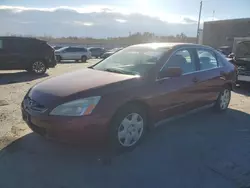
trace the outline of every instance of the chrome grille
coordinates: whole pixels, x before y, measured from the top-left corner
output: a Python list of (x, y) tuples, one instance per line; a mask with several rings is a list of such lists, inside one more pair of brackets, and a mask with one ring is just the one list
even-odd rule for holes
[(24, 100), (23, 104), (24, 108), (28, 110), (32, 110), (37, 112), (41, 112), (42, 113), (46, 111), (47, 109), (46, 107), (40, 104), (36, 101), (30, 98), (31, 97), (26, 97)]
[(250, 76), (250, 71), (247, 67), (243, 66), (239, 66), (238, 69), (238, 75), (241, 75)]

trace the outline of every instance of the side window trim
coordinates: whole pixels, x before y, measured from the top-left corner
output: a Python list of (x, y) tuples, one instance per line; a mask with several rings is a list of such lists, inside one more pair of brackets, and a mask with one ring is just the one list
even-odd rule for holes
[(159, 71), (159, 72), (163, 70), (163, 69), (169, 61), (177, 52), (182, 50), (186, 50), (190, 53), (190, 57), (193, 58), (195, 67), (195, 71), (190, 72), (182, 74), (182, 75), (186, 75), (194, 73), (200, 70), (198, 68), (200, 67), (197, 67), (197, 64), (199, 64), (199, 61), (198, 63), (195, 56), (197, 56), (193, 53), (196, 53), (193, 51), (196, 51), (196, 47), (182, 47), (180, 48), (179, 48), (173, 51), (169, 57), (163, 65)]
[[(219, 68), (218, 64), (218, 60), (217, 59), (218, 59), (216, 55), (217, 54), (213, 52), (210, 48), (202, 47), (198, 47), (196, 46), (192, 47), (188, 46), (190, 47), (182, 47), (174, 50), (166, 61), (162, 66), (159, 71), (159, 72), (162, 71), (165, 66), (173, 55), (180, 50), (184, 49), (188, 49), (196, 51), (196, 54), (192, 54), (197, 57), (195, 57), (195, 61), (196, 71), (191, 72), (187, 73), (185, 73), (181, 76), (186, 75), (192, 74), (194, 73), (201, 72), (205, 71)], [(198, 50), (200, 49), (201, 51), (202, 49), (205, 50), (212, 51), (215, 56), (217, 63), (217, 67), (215, 68), (208, 69), (204, 70), (201, 70), (200, 66), (200, 62), (198, 54)], [(165, 79), (169, 79), (168, 77), (162, 78), (160, 79), (156, 77), (156, 81), (164, 80)], [(194, 51), (193, 53), (195, 53)]]
[[(184, 49), (188, 50), (186, 49), (195, 50), (196, 47), (180, 47), (182, 48), (175, 49), (171, 54), (164, 64), (162, 66), (159, 71), (159, 72), (162, 71), (165, 66), (172, 57), (172, 56), (178, 52), (179, 51)], [(192, 55), (191, 53), (190, 55)]]
[[(218, 67), (224, 67), (225, 66), (224, 57), (221, 56), (223, 55), (221, 55), (217, 52), (215, 52), (216, 58), (218, 62)], [(226, 59), (226, 58), (225, 57), (225, 59)]]

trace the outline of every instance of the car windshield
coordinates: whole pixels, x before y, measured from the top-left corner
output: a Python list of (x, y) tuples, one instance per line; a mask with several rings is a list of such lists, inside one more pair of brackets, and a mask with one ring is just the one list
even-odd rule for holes
[(105, 59), (93, 67), (91, 68), (98, 70), (113, 72), (124, 74), (138, 75), (142, 75), (154, 66), (160, 58), (168, 49), (164, 48), (158, 48), (156, 49), (148, 47), (139, 47), (133, 46), (135, 47), (129, 47), (124, 49)]

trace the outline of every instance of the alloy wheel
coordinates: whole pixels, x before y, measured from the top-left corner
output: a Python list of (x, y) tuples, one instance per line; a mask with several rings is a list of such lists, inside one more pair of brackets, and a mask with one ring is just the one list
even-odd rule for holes
[(46, 71), (46, 67), (44, 63), (40, 61), (37, 61), (33, 63), (32, 68), (33, 72), (37, 73), (38, 74), (44, 73)]

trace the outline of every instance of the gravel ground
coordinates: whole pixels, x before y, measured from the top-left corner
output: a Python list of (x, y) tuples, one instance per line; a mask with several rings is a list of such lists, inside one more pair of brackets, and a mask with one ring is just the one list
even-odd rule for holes
[(4, 147), (9, 143), (19, 137), (31, 131), (27, 127), (21, 117), (20, 105), (23, 98), (26, 93), (29, 89), (31, 87), (35, 84), (51, 77), (54, 76), (60, 75), (64, 73), (76, 70), (80, 68), (83, 68), (95, 63), (99, 60), (88, 60), (88, 63), (80, 63), (68, 62), (61, 64), (59, 64), (54, 68), (48, 70), (46, 75), (42, 76), (36, 76), (28, 74), (26, 71), (0, 71), (0, 149)]
[[(45, 77), (38, 78), (30, 76), (26, 72), (8, 71), (0, 71), (0, 188), (42, 188), (46, 187), (50, 188), (107, 187), (111, 188), (120, 187), (155, 187), (218, 188), (224, 187), (229, 188), (250, 187), (250, 110), (249, 85), (233, 93), (230, 108), (226, 113), (220, 114), (214, 113), (209, 109), (169, 122), (167, 126), (161, 126), (149, 135), (141, 145), (131, 152), (120, 155), (108, 154), (74, 146), (50, 142), (31, 132), (21, 119), (20, 104), (25, 94), (32, 85), (53, 76), (85, 67), (97, 61), (91, 59), (89, 63), (70, 63), (60, 64), (54, 69), (50, 69)], [(106, 165), (100, 162), (104, 158), (111, 162)]]

